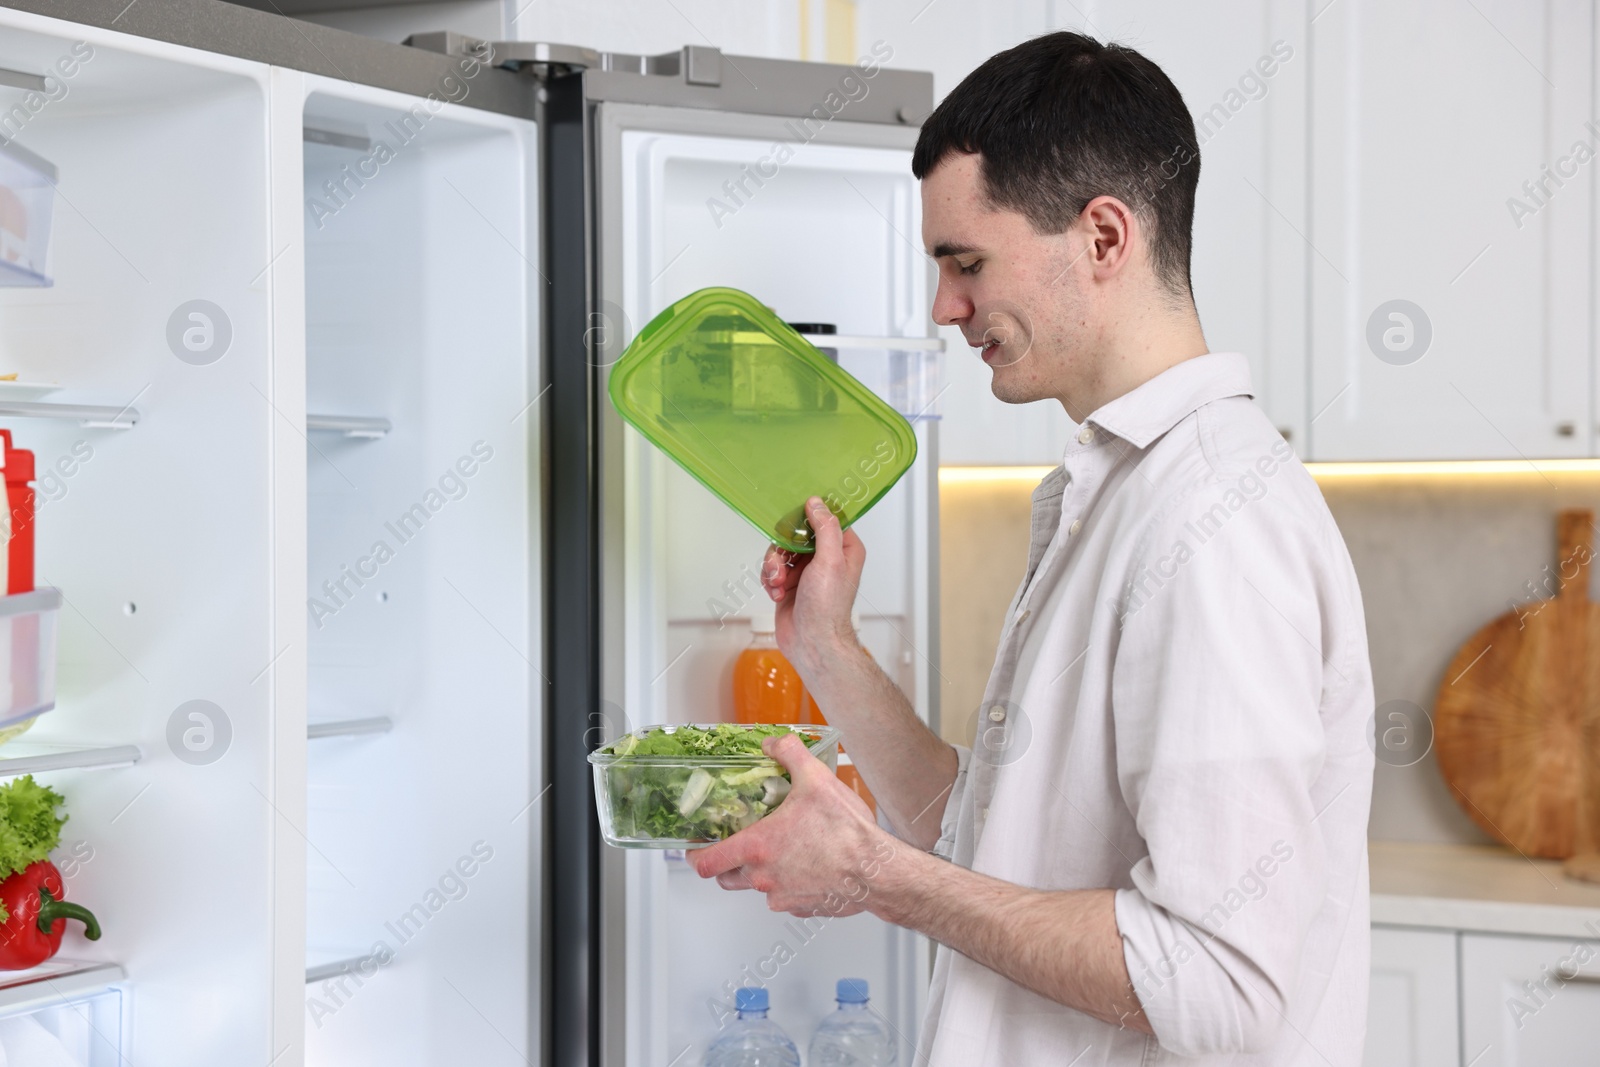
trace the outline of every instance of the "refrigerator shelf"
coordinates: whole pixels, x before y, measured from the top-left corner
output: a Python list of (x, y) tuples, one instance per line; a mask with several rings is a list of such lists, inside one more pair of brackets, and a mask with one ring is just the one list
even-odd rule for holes
[(310, 985), (354, 971), (371, 958), (371, 954), (347, 949), (316, 949), (312, 948), (307, 950), (307, 961), (305, 983)]
[(124, 979), (126, 975), (121, 965), (101, 961), (64, 959), (58, 956), (27, 970), (0, 973), (0, 1013), (13, 1014), (33, 1008), (55, 1007), (66, 1001), (97, 993)]
[(140, 412), (130, 405), (121, 406), (72, 404), (38, 401), (16, 401), (0, 400), (0, 417), (38, 418), (77, 421), (84, 427), (125, 430), (133, 428), (141, 418)]
[(859, 335), (805, 334), (806, 339), (821, 347), (840, 349), (876, 349), (894, 351), (942, 352), (946, 350), (945, 338), (939, 337), (880, 337)]
[(360, 736), (389, 733), (393, 727), (393, 720), (386, 716), (377, 716), (365, 718), (309, 723), (307, 729), (308, 741), (327, 738)]
[(46, 275), (0, 259), (0, 287), (18, 287), (47, 288), (53, 286), (53, 280)]
[(361, 439), (378, 439), (388, 434), (392, 428), (390, 420), (383, 417), (319, 414), (306, 414), (306, 427), (308, 431), (337, 432), (348, 438)]
[(87, 769), (129, 766), (139, 761), (143, 754), (137, 745), (126, 745), (103, 747), (85, 747), (22, 742), (13, 742), (0, 749), (0, 778), (9, 778), (29, 774), (72, 769)]

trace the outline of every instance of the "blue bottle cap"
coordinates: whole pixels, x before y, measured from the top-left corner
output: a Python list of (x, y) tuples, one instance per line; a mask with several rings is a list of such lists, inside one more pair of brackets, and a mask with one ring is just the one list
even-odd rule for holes
[(736, 1009), (741, 1012), (750, 1011), (764, 1011), (769, 1009), (768, 991), (764, 988), (742, 987), (736, 990)]
[(839, 979), (836, 985), (836, 1000), (841, 1003), (867, 1003), (869, 999), (869, 989), (867, 980), (852, 978)]

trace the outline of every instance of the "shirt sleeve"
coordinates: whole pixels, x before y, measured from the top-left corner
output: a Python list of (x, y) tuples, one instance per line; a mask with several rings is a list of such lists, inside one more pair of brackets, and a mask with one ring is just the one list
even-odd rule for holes
[(971, 749), (965, 746), (954, 745), (958, 758), (958, 769), (946, 800), (941, 819), (940, 837), (931, 852), (947, 860), (953, 860), (961, 804), (965, 794), (971, 757)]
[(1146, 533), (1125, 599), (1113, 669), (1112, 700), (1119, 787), (1149, 852), (1131, 867), (1132, 888), (1115, 893), (1115, 914), (1133, 987), (1161, 1046), (1182, 1055), (1250, 1052), (1271, 1044), (1285, 1020), (1286, 992), (1294, 987), (1303, 946), (1331, 888), (1315, 797), (1327, 750), (1320, 714), (1325, 689), (1366, 680), (1365, 667), (1339, 661), (1347, 645), (1332, 634), (1346, 617), (1332, 568), (1347, 557), (1293, 509), (1306, 503), (1275, 500), (1270, 493), (1295, 494), (1284, 484), (1259, 499), (1246, 497), (1234, 486), (1203, 485), (1180, 500)]

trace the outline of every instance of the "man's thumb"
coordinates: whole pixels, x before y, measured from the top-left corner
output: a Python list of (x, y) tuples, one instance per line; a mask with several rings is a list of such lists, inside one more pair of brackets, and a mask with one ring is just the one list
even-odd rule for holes
[(766, 738), (763, 742), (763, 751), (790, 772), (791, 782), (798, 784), (817, 775), (830, 776), (827, 767), (811, 753), (801, 735), (791, 733), (783, 736)]

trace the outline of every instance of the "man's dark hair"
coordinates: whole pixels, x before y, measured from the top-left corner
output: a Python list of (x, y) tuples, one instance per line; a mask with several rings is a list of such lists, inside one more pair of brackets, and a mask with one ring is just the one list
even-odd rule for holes
[(1064, 232), (1095, 196), (1111, 195), (1125, 202), (1144, 219), (1155, 276), (1176, 293), (1190, 292), (1191, 232), (1201, 157), (1192, 118), (1176, 86), (1154, 62), (1130, 48), (1063, 31), (1039, 36), (990, 58), (967, 77), (938, 105), (921, 129), (911, 168), (920, 180), (952, 153), (980, 153), (983, 184), (990, 203), (1022, 213), (1039, 234)]

